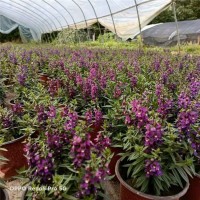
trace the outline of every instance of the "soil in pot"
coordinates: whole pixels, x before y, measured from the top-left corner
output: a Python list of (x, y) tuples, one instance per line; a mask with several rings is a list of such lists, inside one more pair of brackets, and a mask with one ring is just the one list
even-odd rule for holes
[(0, 189), (0, 200), (9, 200), (9, 197), (7, 191), (3, 189)]
[(116, 165), (115, 172), (117, 177), (120, 182), (120, 200), (178, 200), (184, 195), (185, 195), (189, 187), (189, 183), (186, 183), (185, 187), (183, 189), (172, 187), (174, 188), (170, 191), (174, 194), (166, 193), (168, 194), (162, 194), (166, 196), (157, 196), (149, 194), (144, 193), (137, 190), (130, 186), (130, 180), (128, 180), (126, 175), (128, 171), (121, 167), (121, 163), (120, 160), (118, 160)]

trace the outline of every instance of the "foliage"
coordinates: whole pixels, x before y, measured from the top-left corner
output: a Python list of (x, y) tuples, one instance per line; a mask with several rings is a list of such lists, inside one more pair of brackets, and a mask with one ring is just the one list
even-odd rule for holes
[(81, 42), (87, 41), (88, 39), (87, 33), (83, 30), (82, 29), (78, 30), (74, 29), (64, 29), (66, 30), (61, 31), (58, 35), (56, 39), (54, 41), (55, 44), (75, 44)]
[(99, 35), (98, 40), (98, 42), (110, 42), (115, 41), (115, 34), (111, 32), (107, 32), (109, 33), (104, 33), (103, 35)]
[(3, 85), (4, 84), (0, 82), (0, 104), (1, 106), (4, 102), (6, 95), (5, 94), (5, 90)]
[(4, 34), (0, 33), (0, 40), (2, 43), (5, 42), (9, 42), (18, 41), (20, 44), (21, 41), (19, 32), (18, 28), (16, 29), (10, 33), (8, 34)]
[[(8, 161), (6, 158), (1, 155), (0, 156), (0, 166), (4, 164)], [(1, 177), (0, 179), (0, 189), (5, 188), (6, 188), (5, 182)], [(0, 151), (6, 151), (6, 149), (0, 148)], [(0, 143), (1, 143), (1, 142), (0, 141)]]
[[(47, 185), (58, 187), (62, 185), (69, 189), (68, 194), (74, 197), (77, 192), (83, 191), (84, 197), (93, 199), (101, 190), (101, 183), (106, 176), (107, 166), (105, 162), (109, 162), (109, 145), (121, 146), (126, 152), (123, 156), (126, 163), (124, 167), (135, 181), (132, 186), (142, 191), (149, 192), (149, 188), (153, 186), (152, 192), (159, 195), (168, 190), (173, 186), (184, 186), (189, 176), (195, 173), (198, 169), (200, 141), (198, 136), (199, 118), (199, 56), (193, 56), (188, 54), (174, 55), (168, 50), (137, 48), (138, 47), (120, 43), (121, 48), (114, 42), (106, 42), (114, 48), (88, 48), (84, 46), (69, 48), (46, 46), (20, 48), (20, 46), (8, 47), (3, 46), (0, 52), (0, 64), (3, 77), (8, 77), (12, 83), (17, 97), (13, 109), (8, 111), (15, 117), (19, 130), (23, 133), (29, 134), (34, 132), (38, 133), (38, 138), (29, 138), (26, 154), (29, 159), (29, 169), (26, 173), (34, 186)], [(89, 179), (92, 183), (97, 171), (103, 168), (100, 178), (89, 188), (89, 196), (85, 193), (87, 189), (81, 181)], [(94, 129), (99, 127), (95, 140), (90, 138)], [(46, 80), (41, 80), (42, 75), (47, 75)], [(48, 193), (49, 197), (53, 197), (54, 193)], [(58, 196), (67, 194), (61, 191)], [(97, 153), (101, 151), (101, 157)], [(41, 196), (46, 194), (41, 192)], [(6, 119), (5, 115), (2, 119)]]
[[(177, 17), (178, 21), (191, 20), (199, 19), (200, 17), (200, 1), (198, 0), (176, 0), (176, 9)], [(153, 24), (166, 22), (170, 22), (174, 21), (174, 17), (173, 10), (171, 7), (164, 11), (151, 22)]]

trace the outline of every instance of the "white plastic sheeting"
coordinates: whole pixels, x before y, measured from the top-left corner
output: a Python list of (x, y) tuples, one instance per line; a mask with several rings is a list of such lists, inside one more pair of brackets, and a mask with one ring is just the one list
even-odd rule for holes
[(13, 21), (5, 17), (0, 15), (0, 33), (7, 34), (8, 34), (14, 30), (18, 27), (18, 24), (17, 24)]
[(0, 15), (0, 33), (7, 34), (11, 33), (11, 32), (17, 28), (19, 28), (19, 31), (22, 41), (25, 43), (29, 41), (33, 40), (37, 41), (41, 39), (39, 38), (42, 36), (38, 36), (34, 31), (19, 24), (18, 24), (12, 20), (4, 16)]
[(172, 0), (137, 0), (135, 5), (135, 0), (0, 0), (0, 14), (10, 19), (23, 26), (29, 28), (40, 40), (42, 33), (49, 33), (53, 31), (60, 30), (67, 28), (75, 28), (79, 29), (88, 27), (98, 21), (101, 24), (123, 39), (133, 38), (133, 37), (139, 30), (138, 17), (136, 7), (138, 8), (141, 27), (146, 25), (172, 2)]

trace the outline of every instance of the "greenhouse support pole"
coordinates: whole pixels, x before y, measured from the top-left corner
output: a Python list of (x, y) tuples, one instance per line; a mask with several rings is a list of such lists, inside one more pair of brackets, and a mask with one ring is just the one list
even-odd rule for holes
[(106, 0), (106, 2), (110, 12), (110, 14), (112, 21), (115, 34), (115, 38), (117, 39), (117, 32), (114, 20), (111, 8), (109, 3), (108, 0)]
[(89, 31), (88, 27), (90, 26), (88, 26), (86, 17), (84, 12), (80, 5), (74, 0), (71, 1), (80, 9), (80, 10), (84, 18), (85, 23), (87, 31), (87, 36), (89, 41), (90, 39)]
[(141, 44), (143, 43), (142, 36), (142, 31), (140, 17), (138, 7), (137, 1), (135, 0), (134, 0), (137, 14), (138, 21), (140, 34), (141, 40), (142, 43)]
[(177, 41), (179, 52), (179, 54), (181, 49), (180, 46), (180, 34), (179, 30), (177, 17), (176, 12), (176, 4), (174, 0), (173, 0), (172, 4), (173, 8), (174, 17), (176, 25), (177, 37)]

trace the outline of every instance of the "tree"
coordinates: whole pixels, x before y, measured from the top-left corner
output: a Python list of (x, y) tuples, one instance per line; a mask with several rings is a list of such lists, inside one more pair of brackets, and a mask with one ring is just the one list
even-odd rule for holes
[[(200, 17), (200, 0), (176, 0), (176, 9), (177, 17), (178, 21), (189, 20), (199, 19)], [(151, 22), (152, 24), (157, 23), (169, 22), (173, 22), (174, 20), (174, 16), (173, 11), (171, 7), (170, 7), (164, 11)]]

